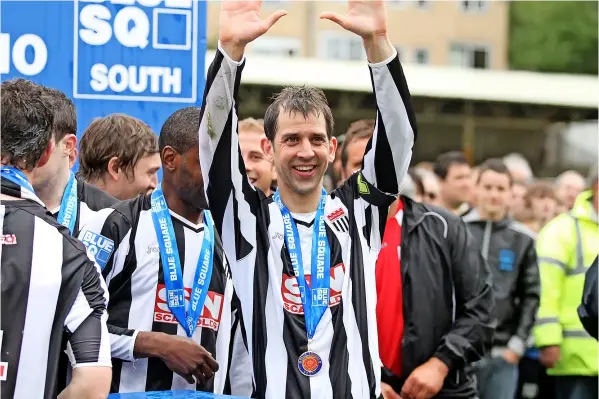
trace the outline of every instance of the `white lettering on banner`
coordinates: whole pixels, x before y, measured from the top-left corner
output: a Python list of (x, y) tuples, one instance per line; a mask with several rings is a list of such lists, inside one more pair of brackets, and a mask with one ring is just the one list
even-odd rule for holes
[[(10, 43), (10, 35), (7, 33), (0, 33), (0, 74), (6, 74), (10, 73), (11, 61), (16, 70), (20, 73), (27, 76), (33, 76), (39, 74), (46, 66), (48, 58), (48, 51), (44, 40), (37, 35), (33, 34), (25, 34), (19, 37), (15, 40), (11, 52)], [(31, 47), (33, 51), (33, 59), (31, 63), (26, 58), (27, 47)]]
[[(182, 50), (195, 53), (193, 49), (197, 41), (191, 37), (197, 34), (197, 5), (191, 0), (113, 0), (109, 3), (125, 6), (116, 11), (103, 4), (108, 1), (96, 0), (76, 0), (75, 12), (79, 15), (78, 35), (83, 44), (91, 46), (105, 46), (113, 39), (125, 48), (156, 50)], [(131, 65), (124, 60), (120, 63), (111, 65), (105, 62), (99, 62), (80, 71), (90, 79), (85, 83), (89, 92), (85, 93), (77, 88), (77, 77), (80, 73), (75, 59), (75, 73), (74, 98), (107, 98), (121, 93), (120, 99), (135, 100), (134, 96), (126, 97), (126, 91), (136, 94), (145, 94), (144, 99), (154, 98), (158, 99), (162, 95), (177, 96), (182, 94), (183, 69), (178, 67), (147, 65)], [(167, 29), (182, 29), (185, 36), (182, 43), (163, 42), (160, 24), (165, 24)], [(161, 22), (163, 17), (171, 15), (181, 16), (183, 23), (173, 28), (172, 24)], [(194, 58), (190, 66), (193, 71), (192, 87), (195, 81), (196, 66)], [(189, 100), (195, 102), (196, 94), (195, 90)], [(78, 3), (88, 3), (79, 9)], [(162, 97), (168, 100), (175, 97)], [(140, 7), (148, 7), (149, 11)]]
[(91, 69), (91, 80), (90, 85), (94, 91), (102, 92), (109, 88), (113, 91), (119, 93), (128, 89), (135, 93), (141, 93), (146, 91), (149, 83), (151, 93), (177, 94), (181, 94), (181, 87), (182, 73), (181, 68), (159, 67), (143, 66), (139, 67), (135, 66), (114, 65), (109, 69), (105, 64), (94, 64)]

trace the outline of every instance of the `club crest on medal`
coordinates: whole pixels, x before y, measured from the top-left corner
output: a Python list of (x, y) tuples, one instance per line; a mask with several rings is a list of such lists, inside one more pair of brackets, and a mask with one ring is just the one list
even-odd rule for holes
[(318, 374), (322, 367), (322, 360), (319, 355), (311, 351), (307, 351), (300, 356), (298, 360), (298, 368), (302, 374), (310, 377)]

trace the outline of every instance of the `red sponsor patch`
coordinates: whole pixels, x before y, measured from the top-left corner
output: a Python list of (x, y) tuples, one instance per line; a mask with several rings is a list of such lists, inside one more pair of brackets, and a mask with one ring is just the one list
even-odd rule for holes
[(7, 372), (8, 366), (7, 362), (0, 362), (0, 381), (5, 381), (7, 378)]
[(13, 245), (17, 244), (17, 239), (15, 235), (13, 234), (7, 234), (3, 235), (0, 235), (0, 245)]
[[(217, 332), (219, 327), (222, 313), (224, 297), (222, 294), (208, 291), (204, 304), (200, 318), (198, 320), (197, 326), (211, 329)], [(173, 324), (177, 324), (178, 322), (174, 315), (171, 313), (167, 303), (167, 291), (164, 284), (158, 284), (157, 288), (154, 315), (154, 321), (159, 322)], [(187, 308), (191, 294), (191, 288), (185, 288), (185, 300)]]
[(332, 222), (337, 219), (341, 217), (345, 214), (342, 208), (340, 208), (327, 215), (327, 218)]
[[(304, 314), (299, 287), (297, 283), (297, 279), (293, 276), (288, 276), (284, 274), (283, 277), (281, 290), (283, 302), (285, 310), (291, 313), (299, 315)], [(345, 267), (343, 263), (341, 263), (331, 268), (329, 307), (337, 306), (341, 301), (341, 296), (345, 273)], [(310, 275), (306, 275), (307, 284), (310, 284)]]

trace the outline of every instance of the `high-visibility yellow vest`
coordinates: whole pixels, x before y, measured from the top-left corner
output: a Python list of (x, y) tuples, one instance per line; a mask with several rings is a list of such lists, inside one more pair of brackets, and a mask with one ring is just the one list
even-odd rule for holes
[(598, 375), (598, 342), (585, 331), (578, 317), (577, 308), (581, 302), (584, 284), (585, 273), (599, 252), (599, 227), (596, 213), (591, 203), (592, 193), (588, 191), (579, 195), (573, 208), (570, 212), (559, 215), (545, 226), (540, 232), (536, 242), (541, 284), (541, 297), (537, 318), (533, 332), (536, 346), (540, 348), (555, 345), (560, 347), (561, 357), (554, 368), (547, 370), (549, 375), (565, 375), (594, 376)]

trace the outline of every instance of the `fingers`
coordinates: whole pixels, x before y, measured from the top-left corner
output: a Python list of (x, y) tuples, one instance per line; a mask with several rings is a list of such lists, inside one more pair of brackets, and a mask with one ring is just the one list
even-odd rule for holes
[(182, 377), (190, 384), (195, 384), (196, 382), (192, 374), (188, 374)]
[(202, 373), (207, 381), (211, 379), (214, 375), (215, 374), (212, 368), (211, 368), (205, 363), (198, 365), (198, 368), (201, 373)]
[(216, 372), (219, 370), (219, 366), (215, 359), (208, 353), (208, 354), (204, 359), (204, 360), (206, 364), (212, 371)]
[(204, 385), (206, 381), (206, 378), (200, 367), (202, 365), (198, 365), (198, 367), (192, 372), (196, 379), (199, 384)]
[(270, 15), (270, 16), (263, 21), (264, 25), (265, 31), (267, 31), (281, 18), (286, 15), (287, 15), (287, 11), (283, 10), (278, 10)]
[(339, 25), (343, 28), (346, 29), (347, 24), (346, 21), (345, 17), (337, 13), (331, 12), (324, 12), (320, 14), (320, 19), (327, 19)]

